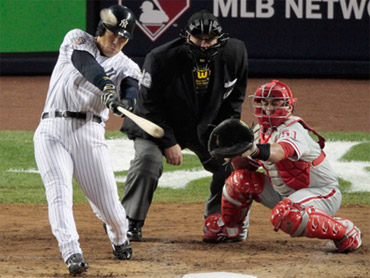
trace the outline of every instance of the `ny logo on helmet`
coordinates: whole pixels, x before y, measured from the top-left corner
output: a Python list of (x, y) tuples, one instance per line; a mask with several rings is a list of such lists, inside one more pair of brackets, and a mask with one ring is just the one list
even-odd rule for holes
[(125, 28), (126, 28), (126, 27), (128, 24), (128, 20), (126, 19), (122, 19), (119, 25), (120, 27)]
[(137, 17), (136, 24), (145, 34), (148, 37), (153, 41), (154, 41), (161, 35), (171, 26), (175, 23), (175, 22), (190, 6), (190, 0), (178, 0), (174, 1), (162, 0), (146, 0), (144, 1), (134, 1), (133, 6), (134, 7), (130, 6), (133, 10)]

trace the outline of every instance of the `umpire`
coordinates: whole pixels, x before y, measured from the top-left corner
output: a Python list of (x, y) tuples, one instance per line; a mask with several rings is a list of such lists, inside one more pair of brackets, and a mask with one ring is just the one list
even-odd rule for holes
[[(131, 163), (124, 188), (125, 192), (122, 203), (126, 210), (129, 221), (129, 227), (128, 236), (131, 241), (139, 241), (143, 238), (141, 230), (149, 209), (163, 169), (162, 156), (164, 155), (168, 164), (175, 165), (180, 165), (183, 159), (181, 150), (187, 148), (194, 152), (200, 160), (205, 170), (209, 171), (213, 174), (210, 186), (210, 195), (205, 204), (204, 218), (213, 213), (221, 213), (221, 201), (222, 189), (225, 180), (231, 173), (230, 167), (226, 167), (223, 160), (216, 160), (209, 155), (207, 148), (207, 143), (210, 133), (214, 127), (227, 118), (240, 118), (247, 85), (247, 52), (243, 42), (229, 37), (223, 31), (218, 19), (206, 10), (202, 10), (192, 15), (188, 21), (185, 31), (176, 39), (154, 49), (146, 56), (143, 67), (143, 77), (139, 97), (134, 112), (139, 115), (160, 125), (165, 131), (164, 138), (156, 139), (142, 132), (129, 118), (125, 119), (121, 131), (127, 134), (129, 138), (134, 140), (135, 156)], [(241, 240), (247, 237), (247, 233), (243, 234)]]

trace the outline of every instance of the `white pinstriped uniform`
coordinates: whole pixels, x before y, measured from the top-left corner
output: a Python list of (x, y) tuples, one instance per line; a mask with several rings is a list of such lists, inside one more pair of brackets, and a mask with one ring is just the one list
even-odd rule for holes
[[(325, 158), (321, 163), (310, 168), (310, 183), (308, 187), (297, 190), (293, 189), (284, 183), (277, 170), (275, 163), (271, 163), (267, 161), (260, 161), (269, 172), (271, 182), (266, 176), (265, 183), (265, 189), (263, 193), (259, 195), (262, 203), (271, 209), (284, 198), (288, 197), (294, 202), (307, 206), (313, 205), (333, 216), (339, 208), (341, 203), (341, 194), (337, 177), (330, 165), (328, 159)], [(290, 123), (300, 118), (291, 115), (288, 120), (274, 131), (268, 141), (269, 144), (282, 142), (290, 144), (295, 149), (295, 156), (288, 159), (295, 160), (300, 160), (310, 162), (318, 158), (321, 153), (321, 149), (318, 143), (311, 138), (308, 131), (298, 121), (289, 125)], [(256, 136), (255, 140), (260, 141), (259, 136)]]
[[(121, 52), (110, 58), (101, 55), (94, 37), (79, 29), (75, 29), (67, 33), (61, 46), (57, 63), (52, 73), (44, 111), (49, 113), (49, 118), (41, 120), (34, 136), (35, 158), (45, 187), (49, 210), (49, 219), (53, 233), (57, 240), (64, 262), (73, 254), (82, 252), (78, 241), (79, 237), (77, 232), (72, 209), (73, 203), (72, 176), (75, 178), (97, 216), (107, 224), (110, 241), (115, 245), (122, 245), (127, 239), (126, 235), (128, 227), (125, 210), (120, 202), (113, 170), (104, 136), (105, 132), (104, 123), (108, 118), (109, 110), (101, 103), (100, 96), (102, 92), (83, 77), (73, 65), (71, 61), (71, 56), (74, 49), (87, 51), (93, 55), (119, 90), (119, 84), (123, 78), (130, 77), (140, 80), (141, 75), (139, 66)], [(72, 118), (54, 117), (54, 111), (60, 111), (87, 112), (87, 120)], [(100, 116), (104, 122), (100, 123), (92, 121), (93, 115)]]

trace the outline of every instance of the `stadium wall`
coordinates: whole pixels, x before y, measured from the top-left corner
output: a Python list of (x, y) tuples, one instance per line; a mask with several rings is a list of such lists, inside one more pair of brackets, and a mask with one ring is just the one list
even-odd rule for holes
[[(124, 49), (125, 53), (140, 65), (142, 65), (145, 55), (153, 48), (179, 36), (191, 14), (202, 9), (207, 9), (217, 16), (224, 30), (232, 37), (238, 38), (244, 41), (248, 51), (250, 76), (327, 77), (352, 78), (369, 78), (370, 66), (369, 28), (370, 0), (151, 0), (139, 1), (135, 0), (117, 1), (71, 0), (40, 0), (36, 1), (22, 0), (1, 0), (0, 5), (1, 10), (0, 27), (0, 67), (1, 75), (49, 75), (55, 65), (59, 47), (66, 32), (74, 28), (79, 28), (93, 34), (99, 20), (99, 10), (114, 4), (121, 3), (133, 10), (137, 17), (137, 25), (134, 38)], [(153, 7), (151, 13), (143, 9), (144, 2)], [(159, 15), (164, 15), (165, 20), (160, 21)], [(17, 21), (13, 21), (16, 14)]]

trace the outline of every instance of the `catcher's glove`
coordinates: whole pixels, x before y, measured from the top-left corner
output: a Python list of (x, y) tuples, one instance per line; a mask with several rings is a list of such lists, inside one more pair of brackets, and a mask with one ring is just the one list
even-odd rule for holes
[(211, 132), (208, 143), (208, 150), (210, 154), (214, 157), (223, 158), (231, 158), (243, 154), (246, 156), (254, 153), (257, 149), (256, 145), (254, 142), (254, 134), (252, 129), (240, 120), (231, 118), (232, 119), (227, 119), (222, 122)]

